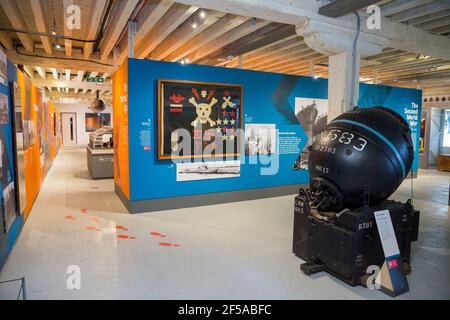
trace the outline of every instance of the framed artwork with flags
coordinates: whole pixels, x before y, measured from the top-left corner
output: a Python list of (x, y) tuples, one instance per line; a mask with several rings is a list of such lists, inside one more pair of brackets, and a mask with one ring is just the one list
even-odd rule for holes
[(240, 132), (242, 128), (242, 99), (243, 89), (241, 85), (203, 82), (198, 82), (175, 80), (158, 80), (158, 159), (199, 158), (240, 156), (241, 142)]

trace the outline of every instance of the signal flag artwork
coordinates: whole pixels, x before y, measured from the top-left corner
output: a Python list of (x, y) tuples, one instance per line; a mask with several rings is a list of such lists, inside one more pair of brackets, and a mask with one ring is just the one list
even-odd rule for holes
[[(242, 86), (235, 84), (224, 84), (167, 80), (158, 80), (158, 138), (159, 144), (158, 159), (166, 159), (173, 158), (173, 151), (179, 152), (175, 158), (188, 158), (205, 154), (211, 143), (215, 146), (210, 154), (214, 157), (218, 157), (231, 155), (238, 156), (240, 151), (237, 130), (242, 128)], [(178, 147), (179, 141), (183, 141), (177, 129), (183, 129), (191, 135), (190, 151)]]

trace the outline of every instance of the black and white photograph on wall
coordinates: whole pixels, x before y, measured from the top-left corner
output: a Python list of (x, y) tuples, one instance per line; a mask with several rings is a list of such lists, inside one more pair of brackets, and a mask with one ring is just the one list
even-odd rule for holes
[(276, 149), (276, 128), (275, 124), (245, 124), (245, 155), (257, 155), (261, 154), (268, 155), (275, 153)]
[(176, 182), (185, 181), (228, 178), (240, 177), (240, 160), (231, 160), (229, 161), (213, 161), (209, 162), (177, 163), (176, 168), (177, 172), (176, 177)]
[(12, 182), (8, 184), (8, 185), (3, 191), (3, 201), (4, 223), (5, 228), (4, 233), (8, 232), (16, 216), (14, 199), (15, 195), (14, 186), (14, 182)]
[(23, 146), (24, 150), (28, 149), (30, 146), (34, 144), (34, 122), (30, 120), (23, 120)]
[(30, 146), (34, 144), (35, 138), (35, 125), (34, 121), (30, 120), (28, 120), (28, 126), (29, 142)]
[(23, 135), (23, 149), (26, 150), (30, 145), (29, 138), (28, 121), (29, 120), (24, 120), (22, 121)]
[(308, 137), (308, 140), (294, 164), (293, 168), (296, 170), (308, 170), (308, 158), (309, 152), (308, 147), (311, 146), (314, 141), (316, 136), (324, 129), (327, 123), (328, 103), (328, 99), (316, 99), (297, 97), (295, 99), (295, 114), (300, 124)]
[(9, 112), (8, 103), (8, 96), (3, 94), (0, 94), (0, 125), (4, 124), (8, 124), (8, 110)]
[(5, 53), (0, 49), (0, 83), (5, 84), (3, 85), (7, 86), (7, 57)]

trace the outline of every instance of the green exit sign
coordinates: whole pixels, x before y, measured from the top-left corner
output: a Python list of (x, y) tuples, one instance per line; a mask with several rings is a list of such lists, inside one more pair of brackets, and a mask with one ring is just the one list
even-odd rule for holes
[(102, 83), (104, 82), (104, 78), (100, 77), (87, 77), (87, 82), (91, 82)]

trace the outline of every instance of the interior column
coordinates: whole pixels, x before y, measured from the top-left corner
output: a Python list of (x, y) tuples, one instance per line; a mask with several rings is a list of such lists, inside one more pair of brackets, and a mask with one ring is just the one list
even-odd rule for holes
[[(329, 56), (328, 90), (328, 122), (329, 122), (344, 112), (351, 110), (353, 106), (357, 105), (359, 93), (359, 80), (360, 56), (358, 52), (356, 53), (355, 60), (351, 51), (346, 51)], [(353, 62), (356, 65), (353, 67)], [(353, 75), (354, 81), (352, 78)]]

